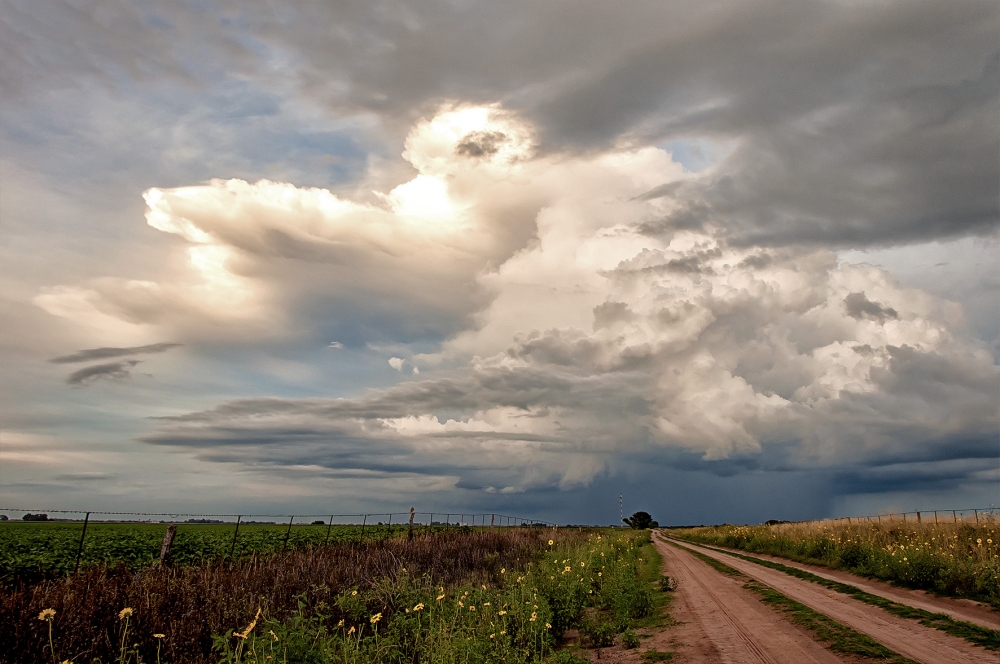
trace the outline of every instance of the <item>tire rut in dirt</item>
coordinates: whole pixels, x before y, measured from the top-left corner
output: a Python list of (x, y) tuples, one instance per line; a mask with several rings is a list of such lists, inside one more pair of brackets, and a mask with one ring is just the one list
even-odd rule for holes
[(794, 600), (840, 623), (869, 636), (885, 646), (921, 664), (956, 664), (961, 663), (1000, 664), (1000, 654), (976, 646), (961, 639), (922, 625), (914, 621), (895, 616), (877, 607), (866, 604), (813, 583), (790, 576), (781, 571), (769, 569), (710, 548), (694, 547), (687, 543), (677, 542), (683, 547), (692, 549), (718, 560), (748, 576), (755, 579)]
[(701, 628), (697, 637), (709, 640), (717, 657), (701, 661), (737, 664), (802, 664), (811, 663), (834, 664), (844, 661), (815, 641), (808, 633), (793, 625), (741, 587), (741, 583), (723, 575), (690, 554), (658, 541), (657, 546), (663, 556), (670, 575), (678, 580), (678, 601), (685, 604)]

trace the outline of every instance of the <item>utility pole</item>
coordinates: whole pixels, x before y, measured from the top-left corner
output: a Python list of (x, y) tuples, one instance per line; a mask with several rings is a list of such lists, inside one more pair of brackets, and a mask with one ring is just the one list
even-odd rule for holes
[(623, 511), (623, 495), (621, 492), (619, 496), (620, 512), (620, 519), (618, 524), (621, 528), (620, 524), (624, 522)]

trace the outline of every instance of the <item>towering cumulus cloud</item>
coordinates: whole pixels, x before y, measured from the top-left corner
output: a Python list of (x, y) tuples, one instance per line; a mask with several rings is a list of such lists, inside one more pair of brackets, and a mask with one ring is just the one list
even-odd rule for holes
[(146, 191), (148, 224), (187, 242), (188, 272), (172, 284), (107, 280), (50, 291), (36, 301), (54, 314), (75, 315), (91, 309), (129, 325), (145, 325), (182, 342), (207, 337), (281, 337), (311, 326), (348, 328), (360, 337), (378, 321), (391, 321), (392, 340), (435, 339), (433, 352), (396, 353), (389, 363), (401, 372), (401, 383), (351, 399), (252, 399), (232, 401), (205, 411), (162, 418), (147, 443), (193, 448), (203, 459), (314, 469), (421, 473), (447, 485), (506, 492), (580, 485), (633, 460), (707, 465), (751, 458), (783, 468), (842, 468), (954, 458), (959, 465), (990, 455), (998, 423), (994, 401), (998, 369), (986, 347), (964, 332), (960, 306), (899, 285), (886, 271), (867, 265), (842, 264), (831, 250), (737, 242), (707, 206), (699, 217), (687, 195), (719, 177), (716, 170), (688, 173), (664, 149), (627, 147), (589, 154), (536, 153), (532, 127), (498, 107), (449, 106), (411, 129), (403, 155), (416, 170), (414, 178), (366, 202), (347, 200), (328, 191), (266, 181), (215, 180), (201, 186)]

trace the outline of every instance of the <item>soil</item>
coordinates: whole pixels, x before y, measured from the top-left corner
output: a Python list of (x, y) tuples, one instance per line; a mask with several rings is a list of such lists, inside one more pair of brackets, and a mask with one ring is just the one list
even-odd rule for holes
[(718, 546), (708, 548), (748, 555), (807, 571), (821, 577), (854, 586), (866, 592), (903, 604), (935, 613), (944, 613), (957, 620), (961, 620), (996, 630), (1000, 630), (1000, 611), (995, 610), (987, 604), (966, 599), (959, 599), (935, 595), (922, 591), (898, 587), (885, 582), (865, 578), (846, 572), (818, 566), (805, 564), (778, 557), (729, 549)]
[(673, 624), (666, 629), (654, 630), (640, 630), (641, 644), (637, 649), (627, 650), (619, 646), (589, 652), (591, 660), (612, 663), (643, 663), (642, 654), (650, 649), (675, 653), (670, 661), (697, 664), (836, 664), (852, 660), (840, 658), (816, 642), (809, 633), (793, 625), (742, 587), (742, 582), (721, 574), (690, 554), (660, 542), (655, 543), (664, 560), (664, 571), (678, 582), (670, 608)]
[[(925, 664), (988, 663), (1000, 664), (1000, 654), (984, 649), (935, 629), (923, 626), (915, 621), (897, 617), (877, 607), (866, 604), (813, 583), (745, 561), (717, 550), (697, 547), (700, 552), (718, 560), (748, 576), (761, 582), (838, 622), (870, 636), (887, 647), (908, 658)], [(750, 624), (754, 632), (769, 643), (776, 640), (767, 626)], [(694, 586), (695, 604), (706, 601), (702, 590), (696, 582)], [(677, 549), (661, 542), (657, 544), (665, 558)], [(730, 608), (737, 594), (721, 595), (720, 600)], [(674, 556), (669, 560), (685, 562), (685, 556)], [(719, 578), (723, 575), (704, 566)], [(738, 661), (767, 661), (771, 660), (743, 659)], [(676, 575), (678, 570), (675, 562), (671, 567)], [(802, 659), (776, 661), (808, 661)], [(685, 543), (677, 543), (687, 547), (691, 546)]]

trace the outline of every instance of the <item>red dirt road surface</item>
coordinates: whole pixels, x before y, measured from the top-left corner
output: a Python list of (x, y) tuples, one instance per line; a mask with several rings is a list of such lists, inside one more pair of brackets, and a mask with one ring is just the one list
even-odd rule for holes
[[(879, 608), (866, 604), (807, 581), (736, 558), (719, 551), (678, 543), (716, 559), (750, 577), (854, 630), (866, 634), (899, 654), (924, 664), (954, 664), (959, 663), (1000, 664), (1000, 655), (934, 629), (925, 627), (914, 621), (897, 617)], [(759, 638), (770, 642), (775, 640), (768, 627), (757, 625), (751, 627)], [(685, 568), (696, 568), (689, 562), (690, 556), (674, 554), (672, 559), (681, 562), (675, 569), (675, 573)], [(729, 605), (736, 593), (716, 595), (711, 600)], [(738, 659), (730, 661), (811, 661), (804, 659)], [(676, 550), (673, 546), (658, 544), (665, 558)], [(696, 580), (693, 585), (694, 595), (704, 594)], [(722, 575), (701, 562), (704, 568), (721, 579)], [(708, 573), (704, 571), (699, 580)]]
[(678, 661), (696, 664), (808, 664), (812, 663), (837, 664), (844, 661), (814, 641), (810, 634), (786, 621), (779, 613), (760, 602), (736, 580), (718, 572), (702, 561), (687, 553), (656, 539), (656, 545), (662, 556), (669, 575), (677, 580), (676, 596), (671, 608), (672, 617), (683, 624), (670, 630)]

